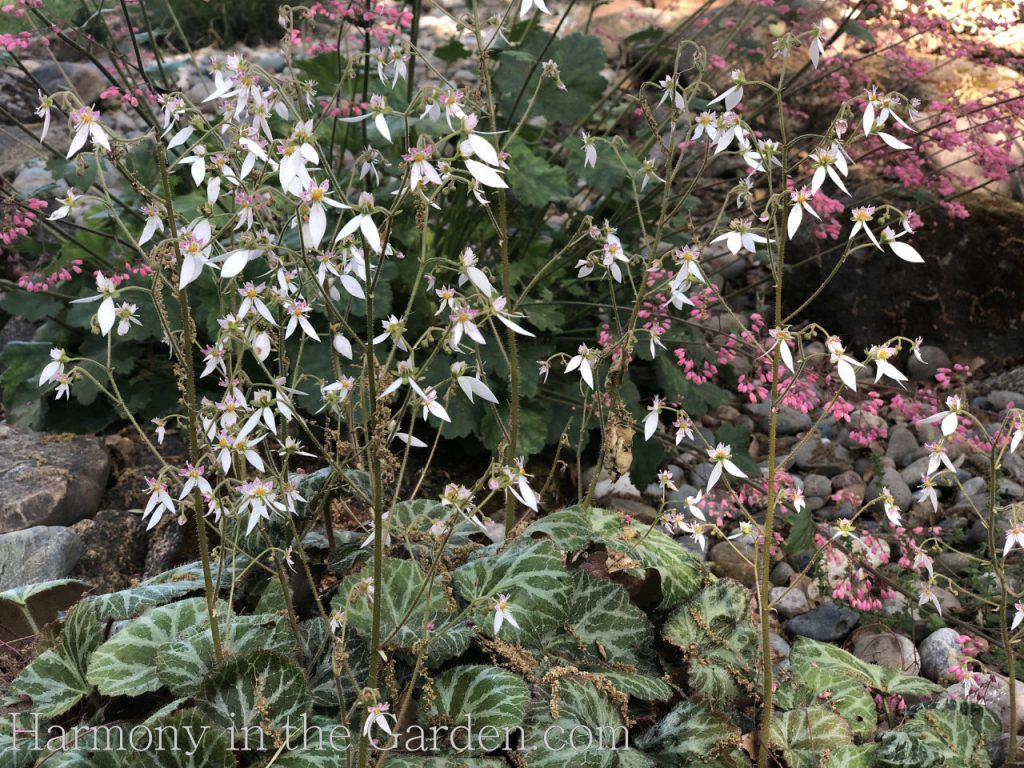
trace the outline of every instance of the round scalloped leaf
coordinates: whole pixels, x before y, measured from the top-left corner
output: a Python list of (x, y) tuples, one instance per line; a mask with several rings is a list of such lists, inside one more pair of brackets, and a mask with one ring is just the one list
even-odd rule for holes
[(831, 752), (829, 757), (822, 768), (875, 768), (875, 754), (878, 747), (874, 744), (861, 744), (841, 747)]
[(580, 551), (586, 548), (592, 538), (592, 532), (584, 514), (578, 507), (572, 507), (549, 514), (532, 523), (522, 534), (522, 538), (531, 539), (547, 536), (563, 551)]
[(699, 561), (676, 541), (656, 528), (650, 531), (646, 526), (640, 529), (625, 525), (614, 513), (607, 510), (593, 508), (587, 514), (595, 539), (604, 544), (607, 549), (623, 554), (641, 565), (625, 571), (639, 578), (646, 578), (645, 569), (653, 569), (659, 573), (662, 597), (658, 610), (669, 610), (689, 599), (703, 587), (705, 569)]
[[(93, 751), (86, 749), (74, 749), (64, 752), (56, 753), (37, 764), (41, 768), (122, 768), (127, 765), (127, 755), (121, 752), (101, 750)], [(2, 761), (2, 755), (0, 755), (0, 765), (7, 766)]]
[[(207, 626), (187, 632), (182, 639), (162, 647), (157, 656), (156, 662), (159, 679), (174, 695), (185, 697), (193, 695), (199, 683), (214, 665), (215, 658), (211, 629)], [(231, 616), (230, 621), (218, 619), (221, 629), (220, 638), (225, 655), (260, 649), (288, 652), (295, 643), (287, 623), (281, 620), (280, 615)]]
[[(425, 585), (427, 575), (415, 561), (387, 558), (382, 563), (382, 584), (375, 586), (373, 595), (381, 598), (381, 635), (386, 645), (408, 650), (424, 639), (429, 639), (428, 654), (432, 665), (461, 654), (468, 646), (471, 634), (463, 624), (451, 624), (451, 612), (444, 588), (438, 578)], [(372, 626), (372, 602), (364, 586), (369, 568), (343, 579), (331, 607), (346, 614), (349, 627), (365, 638), (370, 638)]]
[(368, 674), (369, 659), (365, 644), (352, 634), (345, 638), (344, 656), (347, 669), (352, 673), (344, 672), (340, 675), (341, 692), (344, 702), (339, 701), (338, 685), (334, 676), (335, 637), (324, 625), (322, 619), (318, 618), (301, 623), (300, 629), (303, 642), (306, 673), (315, 706), (336, 709), (343, 703), (346, 709), (352, 705), (360, 692), (354, 681), (365, 680)]
[(73, 660), (61, 653), (49, 649), (42, 653), (23, 670), (10, 685), (8, 702), (23, 702), (26, 709), (45, 717), (55, 717), (68, 711), (91, 691), (92, 687), (85, 679)]
[(591, 682), (566, 676), (557, 683), (557, 712), (552, 712), (552, 689), (540, 688), (529, 709), (524, 730), (527, 752), (525, 757), (530, 768), (606, 768), (615, 764), (616, 747), (628, 745), (628, 732), (618, 708)]
[[(227, 729), (238, 737), (263, 731), (266, 745), (274, 744), (276, 739), (283, 739), (283, 729), (290, 723), (293, 728), (311, 711), (312, 703), (309, 687), (302, 670), (290, 656), (267, 650), (258, 650), (235, 655), (207, 674), (201, 683), (196, 697), (198, 705), (215, 725)], [(254, 742), (251, 734), (248, 739), (250, 748)]]
[(828, 670), (831, 674), (845, 676), (887, 695), (926, 696), (942, 691), (941, 687), (921, 677), (906, 674), (890, 668), (865, 662), (838, 647), (806, 638), (800, 638), (793, 644), (790, 654), (790, 663), (794, 679), (798, 680), (812, 670)]
[(952, 699), (940, 699), (911, 708), (912, 717), (897, 729), (885, 733), (879, 736), (875, 764), (878, 768), (903, 768), (908, 765), (917, 768), (945, 768), (949, 766), (985, 766), (989, 764), (986, 748), (987, 740), (1000, 733), (1002, 723), (992, 710), (980, 705)]
[(773, 717), (771, 725), (771, 736), (773, 748), (782, 752), (787, 765), (791, 768), (818, 768), (823, 752), (837, 749), (851, 744), (852, 736), (849, 726), (843, 718), (821, 707), (797, 708)]
[(383, 764), (382, 768), (507, 768), (507, 763), (499, 759), (478, 757), (474, 758), (454, 757), (423, 757), (407, 755), (392, 755), (387, 757)]
[[(437, 501), (426, 499), (417, 499), (399, 502), (391, 511), (388, 522), (392, 538), (403, 539), (406, 531), (420, 534), (419, 540), (436, 524), (454, 522), (454, 529), (448, 539), (446, 547), (450, 549), (468, 544), (472, 535), (480, 532), (480, 528), (468, 520), (453, 507), (444, 505)], [(415, 553), (425, 549), (422, 542), (410, 542), (409, 549)], [(429, 546), (428, 552), (433, 552), (433, 546)]]
[(749, 687), (755, 672), (757, 653), (757, 635), (750, 620), (748, 608), (749, 593), (744, 586), (729, 580), (722, 580), (704, 589), (688, 604), (681, 607), (668, 618), (663, 630), (664, 638), (683, 651), (687, 659), (690, 686), (698, 696), (717, 706), (734, 701), (741, 691)]
[(589, 660), (600, 663), (638, 664), (642, 657), (648, 657), (654, 638), (653, 627), (645, 614), (631, 602), (628, 594), (622, 586), (606, 579), (598, 579), (580, 570), (572, 574), (572, 591), (569, 598), (567, 613), (562, 628), (544, 640), (545, 653), (575, 660), (581, 656)]
[(130, 754), (128, 765), (132, 768), (233, 768), (236, 764), (227, 733), (215, 726), (196, 709), (185, 709), (157, 720), (149, 726), (146, 732), (151, 733), (152, 743), (148, 747), (136, 740), (136, 744), (140, 749)]
[[(853, 678), (837, 673), (826, 667), (811, 667), (801, 671), (799, 678), (781, 687), (793, 697), (785, 708), (820, 706), (835, 712), (844, 718), (855, 735), (863, 739), (872, 739), (877, 729), (878, 712), (874, 700), (864, 684)], [(825, 700), (820, 696), (827, 691), (828, 695)]]
[[(205, 598), (193, 598), (166, 605), (152, 608), (131, 623), (98, 648), (90, 657), (87, 676), (87, 680), (98, 688), (101, 693), (110, 696), (124, 695), (135, 696), (158, 690), (161, 686), (156, 665), (158, 654), (162, 647), (179, 639), (193, 627), (208, 625), (207, 604)], [(227, 605), (221, 602), (217, 609), (218, 613), (227, 613)]]
[(725, 716), (713, 713), (704, 703), (694, 700), (687, 700), (679, 704), (653, 727), (637, 740), (636, 745), (660, 767), (675, 768), (682, 766), (713, 765), (721, 768), (749, 765), (749, 761), (740, 754), (740, 730)]
[(522, 724), (530, 697), (527, 685), (519, 676), (509, 671), (489, 666), (466, 665), (450, 669), (436, 678), (433, 685), (433, 698), (422, 700), (419, 713), (421, 722), (426, 725), (469, 726), (471, 731), (479, 731), (483, 728), (514, 729)]
[(673, 689), (663, 680), (653, 674), (644, 674), (640, 672), (628, 672), (595, 664), (587, 667), (586, 671), (605, 677), (618, 690), (630, 696), (643, 701), (656, 702), (662, 702), (670, 700), (673, 695)]
[(495, 600), (499, 594), (507, 595), (510, 612), (520, 628), (516, 628), (506, 621), (500, 629), (500, 640), (534, 646), (549, 632), (560, 626), (564, 618), (571, 586), (570, 577), (563, 564), (559, 549), (549, 539), (533, 542), (517, 542), (497, 554), (471, 560), (453, 571), (453, 582), (460, 596), (476, 606), (472, 615), (478, 631), (489, 637), (494, 637)]
[[(37, 758), (37, 754), (31, 750), (32, 742), (23, 738), (14, 740), (9, 732), (0, 729), (0, 764), (6, 768), (29, 768)], [(8, 725), (10, 720), (6, 718)]]

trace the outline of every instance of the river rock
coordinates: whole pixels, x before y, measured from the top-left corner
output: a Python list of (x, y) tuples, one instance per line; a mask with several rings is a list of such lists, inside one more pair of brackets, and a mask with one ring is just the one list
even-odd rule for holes
[(83, 548), (81, 539), (75, 532), (63, 527), (36, 526), (26, 529), (0, 535), (0, 591), (30, 584), (60, 579), (69, 576), (80, 558)]
[(786, 622), (785, 629), (791, 636), (803, 636), (822, 642), (835, 642), (843, 640), (860, 620), (860, 614), (851, 608), (831, 602), (824, 602), (809, 612), (795, 617)]
[(788, 619), (807, 613), (811, 608), (809, 601), (803, 591), (797, 587), (778, 586), (771, 588), (770, 599), (776, 612), (781, 616)]
[(919, 673), (921, 664), (919, 654), (913, 643), (909, 638), (891, 631), (872, 629), (865, 629), (857, 631), (853, 638), (852, 654), (863, 661), (897, 670), (914, 676)]
[(886, 451), (886, 456), (892, 459), (898, 467), (906, 466), (911, 456), (920, 448), (917, 439), (912, 431), (903, 425), (897, 425), (889, 432), (889, 441)]
[(754, 547), (748, 544), (723, 541), (714, 545), (709, 552), (709, 557), (713, 564), (715, 572), (718, 576), (734, 579), (749, 587), (753, 587), (755, 579), (755, 569), (753, 565), (755, 554)]
[(102, 444), (95, 438), (64, 434), (43, 434), (19, 427), (0, 425), (0, 534), (37, 526), (70, 525), (94, 514), (105, 489), (109, 470), (109, 458)]
[(921, 675), (934, 682), (943, 682), (949, 680), (949, 667), (955, 664), (961, 655), (961, 648), (955, 639), (960, 635), (956, 630), (947, 627), (938, 629), (929, 635), (920, 643), (919, 648)]

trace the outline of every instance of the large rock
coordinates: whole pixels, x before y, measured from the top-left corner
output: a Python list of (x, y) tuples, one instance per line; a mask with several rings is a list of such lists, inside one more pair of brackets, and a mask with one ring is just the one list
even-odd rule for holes
[(147, 540), (145, 525), (139, 516), (123, 510), (100, 510), (93, 519), (79, 521), (71, 528), (82, 538), (83, 552), (71, 576), (90, 583), (96, 592), (103, 593), (117, 591), (131, 586), (133, 575), (141, 575), (146, 560)]
[(45, 434), (7, 425), (0, 425), (0, 534), (36, 526), (71, 525), (95, 513), (105, 489), (109, 472), (109, 458), (102, 444), (95, 438), (62, 434)]
[(76, 533), (66, 528), (39, 526), (0, 535), (0, 591), (30, 584), (65, 578), (71, 574), (83, 551), (82, 541)]

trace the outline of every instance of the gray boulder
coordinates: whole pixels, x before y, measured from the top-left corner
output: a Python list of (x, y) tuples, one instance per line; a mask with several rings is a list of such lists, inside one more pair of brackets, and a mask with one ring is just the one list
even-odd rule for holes
[(38, 526), (27, 529), (0, 535), (0, 591), (31, 584), (65, 578), (72, 572), (82, 554), (83, 546), (81, 539), (75, 532), (66, 528)]

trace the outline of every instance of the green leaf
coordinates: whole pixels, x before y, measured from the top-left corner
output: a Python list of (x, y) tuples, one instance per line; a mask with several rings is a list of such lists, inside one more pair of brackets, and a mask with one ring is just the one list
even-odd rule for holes
[(643, 568), (628, 569), (627, 573), (641, 579), (647, 578), (643, 569), (653, 569), (658, 572), (662, 594), (659, 610), (669, 610), (684, 602), (697, 592), (703, 584), (705, 570), (701, 563), (677, 542), (659, 530), (643, 529), (642, 533), (631, 527), (627, 527), (613, 512), (592, 507), (585, 514), (590, 523), (595, 539), (605, 545), (607, 549), (622, 553), (639, 562)]
[(491, 727), (501, 730), (511, 730), (522, 725), (530, 695), (526, 683), (517, 675), (505, 670), (489, 666), (458, 666), (445, 672), (434, 680), (432, 699), (422, 699), (419, 710), (420, 721), (425, 725), (467, 726), (472, 732)]
[(715, 706), (733, 702), (743, 690), (752, 685), (757, 655), (757, 636), (748, 613), (749, 591), (741, 585), (729, 580), (722, 580), (704, 589), (687, 605), (682, 607), (670, 616), (664, 627), (664, 638), (682, 651), (687, 662), (690, 685), (696, 695)]
[[(195, 709), (186, 709), (158, 719), (148, 726), (147, 732), (153, 734), (154, 746), (131, 753), (129, 765), (133, 768), (234, 768), (236, 762), (231, 750), (232, 746), (227, 734)], [(165, 749), (155, 749), (157, 736), (166, 738)], [(173, 743), (172, 739), (177, 739), (177, 747)]]
[(553, 60), (560, 68), (560, 77), (567, 90), (561, 91), (552, 80), (547, 79), (540, 83), (540, 89), (533, 104), (533, 115), (541, 115), (553, 121), (572, 123), (587, 115), (596, 101), (603, 95), (607, 83), (600, 73), (605, 67), (606, 59), (602, 43), (598, 38), (577, 33), (553, 40), (550, 32), (535, 27), (518, 48), (503, 53), (493, 77), (493, 83), (499, 97), (500, 110), (509, 121), (515, 122), (523, 115), (541, 76), (541, 66), (533, 66), (543, 57), (543, 61)]
[(688, 700), (679, 704), (653, 727), (639, 738), (636, 745), (653, 759), (657, 765), (665, 768), (704, 765), (716, 760), (715, 765), (749, 765), (749, 761), (742, 761), (739, 753), (740, 741), (740, 730), (723, 715), (715, 714), (703, 702)]
[(506, 175), (511, 194), (518, 203), (529, 208), (544, 208), (549, 204), (563, 201), (569, 198), (569, 184), (565, 171), (558, 165), (550, 162), (538, 155), (524, 142), (517, 138), (509, 146), (510, 158), (509, 163), (510, 167)]
[(832, 751), (828, 759), (824, 764), (823, 768), (873, 768), (875, 764), (875, 755), (877, 747), (873, 744), (843, 746)]
[[(192, 627), (205, 626), (208, 622), (207, 606), (205, 598), (192, 598), (167, 605), (153, 608), (132, 622), (95, 651), (89, 661), (87, 679), (106, 696), (136, 696), (159, 689), (162, 685), (157, 672), (156, 661), (162, 647), (179, 639)], [(219, 603), (218, 613), (227, 612), (227, 604)]]
[(773, 718), (771, 725), (771, 735), (773, 747), (782, 752), (787, 764), (790, 768), (817, 768), (820, 764), (820, 757), (823, 752), (851, 744), (851, 734), (848, 725), (844, 719), (822, 707), (811, 707), (788, 711)]
[(36, 759), (36, 754), (31, 750), (32, 742), (24, 737), (20, 737), (15, 741), (11, 734), (0, 730), (0, 764), (6, 768), (29, 768)]
[(500, 629), (501, 639), (526, 645), (535, 645), (549, 632), (559, 625), (564, 616), (571, 585), (569, 575), (563, 565), (558, 548), (549, 539), (533, 542), (517, 542), (495, 555), (480, 557), (461, 566), (453, 572), (453, 582), (459, 595), (474, 606), (472, 615), (478, 631), (489, 637), (494, 637), (495, 600), (499, 594), (507, 595), (512, 616), (520, 626), (519, 630), (506, 621)]
[(9, 314), (19, 316), (31, 322), (38, 322), (56, 314), (63, 308), (63, 304), (55, 299), (49, 297), (44, 294), (34, 293), (18, 290), (8, 290), (0, 296), (0, 308)]
[[(601, 768), (612, 765), (615, 759), (615, 746), (628, 746), (627, 729), (623, 724), (620, 712), (608, 698), (589, 681), (567, 677), (560, 680), (557, 686), (557, 706), (553, 708), (551, 700), (552, 691), (545, 688), (540, 689), (529, 710), (525, 729), (525, 743), (530, 750), (524, 754), (530, 768)], [(577, 737), (570, 741), (571, 734)]]
[(283, 738), (285, 726), (295, 727), (311, 712), (312, 701), (308, 685), (302, 669), (287, 655), (265, 650), (256, 650), (235, 655), (207, 674), (200, 685), (196, 697), (199, 706), (213, 724), (225, 729), (234, 735), (237, 747), (238, 739), (247, 739), (249, 748), (264, 749)]
[[(209, 625), (187, 632), (181, 640), (165, 645), (158, 653), (156, 663), (159, 679), (175, 696), (190, 697), (205, 675), (213, 668), (215, 660), (212, 636)], [(219, 619), (221, 644), (225, 656), (243, 652), (264, 649), (288, 653), (294, 646), (294, 640), (287, 624), (278, 615), (266, 615), (233, 616)]]
[(674, 696), (674, 691), (664, 680), (651, 674), (624, 671), (599, 664), (587, 665), (587, 671), (605, 678), (619, 691), (643, 701), (654, 702), (662, 702), (670, 700)]
[(812, 514), (810, 508), (806, 506), (789, 517), (791, 528), (785, 542), (785, 548), (787, 552), (795, 553), (804, 552), (812, 547), (814, 527)]
[(4, 370), (0, 376), (0, 388), (8, 422), (38, 428), (46, 408), (42, 401), (46, 391), (38, 385), (39, 375), (49, 360), (50, 344), (45, 342), (12, 341), (7, 343), (0, 353), (0, 366)]
[(448, 42), (434, 49), (434, 54), (439, 58), (449, 64), (468, 57), (470, 52), (457, 37), (451, 37)]

